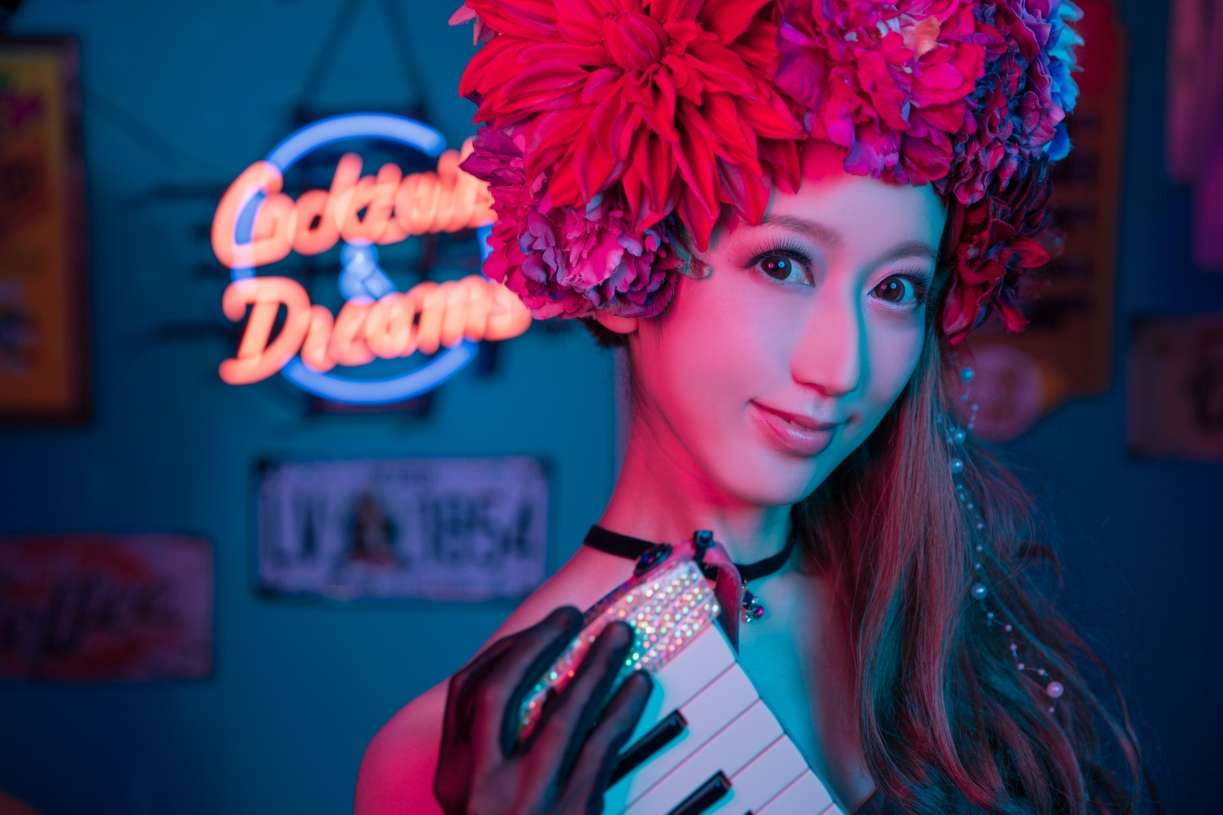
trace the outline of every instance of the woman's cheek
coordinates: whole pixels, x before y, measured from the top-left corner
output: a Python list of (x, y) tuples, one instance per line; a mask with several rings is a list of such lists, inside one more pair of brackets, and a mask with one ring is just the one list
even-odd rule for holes
[(887, 402), (887, 407), (898, 396), (914, 371), (921, 354), (925, 334), (919, 321), (915, 321), (911, 324), (885, 325), (880, 328), (870, 345), (872, 349), (870, 370), (876, 371), (871, 389), (875, 399)]

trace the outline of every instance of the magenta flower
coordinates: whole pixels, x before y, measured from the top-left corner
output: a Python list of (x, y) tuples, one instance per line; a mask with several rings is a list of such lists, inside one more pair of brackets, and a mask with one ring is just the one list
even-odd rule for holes
[(779, 38), (781, 59), (777, 76), (778, 86), (808, 111), (805, 121), (811, 137), (831, 142), (847, 149), (846, 171), (903, 183), (924, 184), (945, 176), (956, 155), (949, 135), (967, 126), (973, 113), (969, 100), (983, 75), (988, 43), (1001, 35), (975, 25), (972, 2), (957, 0), (903, 0), (894, 4), (861, 0), (828, 5), (824, 0), (783, 0), (783, 15)]
[(661, 313), (673, 295), (676, 272), (682, 265), (669, 240), (664, 240), (662, 226), (634, 232), (622, 207), (609, 206), (600, 194), (583, 210), (572, 207), (553, 207), (545, 201), (546, 176), (540, 173), (528, 188), (523, 159), (523, 136), (487, 126), (477, 133), (474, 151), (461, 165), (464, 170), (488, 182), (497, 216), (489, 238), (491, 252), (482, 271), (516, 293), (536, 319), (587, 316), (600, 309), (618, 315), (649, 317)]
[(599, 310), (648, 317), (662, 312), (675, 290), (675, 272), (687, 273), (687, 241), (704, 250), (717, 220), (761, 222), (771, 186), (792, 193), (802, 179), (803, 149), (821, 141), (841, 148), (845, 171), (903, 184), (931, 184), (953, 209), (955, 277), (942, 315), (944, 331), (956, 344), (996, 306), (1012, 331), (1026, 322), (1014, 302), (1018, 275), (1049, 260), (1040, 236), (1048, 221), (1048, 163), (1064, 158), (1070, 147), (1064, 120), (1076, 102), (1073, 47), (1082, 41), (1069, 25), (1083, 13), (1068, 0), (566, 0), (468, 0), (451, 22), (474, 21), (481, 49), (464, 72), (459, 90), (478, 105), (476, 121), (485, 123), (463, 168), (488, 181), (497, 215), (484, 272), (517, 292), (536, 317), (578, 317)]

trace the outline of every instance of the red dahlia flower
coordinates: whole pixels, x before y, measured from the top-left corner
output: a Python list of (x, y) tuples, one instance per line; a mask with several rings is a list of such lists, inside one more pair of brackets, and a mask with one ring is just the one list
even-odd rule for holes
[(800, 124), (770, 81), (777, 58), (777, 4), (768, 0), (469, 0), (467, 5), (491, 36), (464, 71), (459, 92), (478, 103), (475, 120), (500, 128), (512, 126), (525, 137), (525, 174), (529, 183), (547, 171), (546, 207), (582, 206), (618, 183), (626, 217), (633, 230), (648, 229), (673, 212), (683, 220), (697, 249), (705, 249), (724, 204), (756, 224), (763, 218), (772, 182), (792, 191), (797, 185), (796, 139), (803, 133)]

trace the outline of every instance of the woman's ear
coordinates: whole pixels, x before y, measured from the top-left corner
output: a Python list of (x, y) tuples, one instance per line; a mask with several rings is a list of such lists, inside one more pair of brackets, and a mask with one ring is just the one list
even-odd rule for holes
[(602, 325), (609, 330), (619, 334), (629, 334), (635, 331), (637, 327), (638, 319), (634, 317), (626, 317), (615, 315), (602, 311), (595, 311), (592, 316)]

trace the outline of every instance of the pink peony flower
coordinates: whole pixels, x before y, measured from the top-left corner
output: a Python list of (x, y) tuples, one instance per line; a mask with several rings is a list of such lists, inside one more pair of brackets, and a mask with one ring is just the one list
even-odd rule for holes
[(486, 126), (477, 133), (474, 152), (462, 163), (462, 169), (488, 182), (497, 218), (489, 235), (490, 254), (482, 270), (491, 279), (502, 282), (519, 296), (535, 318), (587, 316), (598, 309), (625, 316), (654, 316), (662, 312), (674, 294), (675, 273), (683, 265), (659, 228), (634, 231), (622, 207), (609, 206), (600, 194), (583, 209), (546, 203), (546, 175), (539, 174), (528, 187), (523, 157), (524, 135)]
[(1068, 112), (1061, 104), (1067, 100), (1063, 92), (1054, 93), (1051, 56), (1046, 53), (1056, 17), (1049, 0), (1039, 2), (990, 4), (979, 9), (980, 27), (998, 33), (990, 38), (987, 53), (988, 71), (973, 99), (974, 125), (956, 135), (957, 160), (946, 178), (940, 180), (940, 192), (949, 191), (965, 204), (983, 199), (991, 182), (998, 188), (1005, 187), (1014, 173), (1026, 173), (1030, 165), (1048, 153), (1055, 143), (1064, 139), (1064, 120)]
[(904, 0), (894, 3), (856, 1), (829, 5), (822, 0), (784, 0), (779, 42), (780, 60), (777, 81), (780, 88), (810, 112), (805, 119), (811, 137), (829, 141), (847, 149), (846, 171), (909, 184), (928, 183), (946, 174), (954, 159), (956, 150), (947, 135), (967, 126), (971, 113), (969, 100), (983, 74), (989, 33), (974, 26), (973, 3), (966, 0)]

